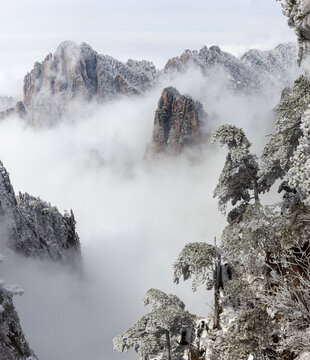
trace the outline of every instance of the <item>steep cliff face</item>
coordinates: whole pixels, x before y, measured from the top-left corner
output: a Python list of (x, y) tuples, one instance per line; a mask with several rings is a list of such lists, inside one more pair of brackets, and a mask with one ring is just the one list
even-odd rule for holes
[(14, 307), (12, 297), (14, 295), (18, 293), (13, 288), (11, 289), (2, 282), (1, 281), (0, 288), (0, 358), (4, 360), (38, 360), (29, 346), (26, 340), (20, 325), (19, 317)]
[(145, 61), (136, 61), (130, 60), (125, 64), (109, 56), (100, 55), (88, 45), (83, 43), (79, 46), (69, 40), (59, 45), (54, 55), (50, 54), (46, 56), (45, 60), (41, 63), (36, 62), (32, 71), (25, 76), (23, 88), (24, 98), (24, 102), (28, 115), (29, 120), (34, 123), (42, 122), (42, 118), (55, 122), (62, 114), (67, 104), (72, 100), (76, 99), (86, 101), (94, 100), (101, 101), (111, 99), (123, 94), (129, 95), (136, 94), (140, 94), (150, 87), (152, 83), (157, 76), (157, 71), (152, 63)]
[(16, 197), (7, 172), (0, 161), (0, 221), (6, 225), (8, 242), (7, 245), (14, 250), (26, 256), (44, 258), (66, 262), (78, 261), (80, 258), (80, 245), (79, 238), (75, 230), (75, 220), (72, 211), (63, 215), (54, 207), (40, 199), (27, 194), (20, 194)]
[(181, 153), (184, 148), (195, 144), (199, 144), (203, 136), (203, 127), (207, 116), (203, 108), (202, 104), (185, 95), (181, 95), (174, 87), (169, 87), (164, 89), (158, 103), (158, 107), (155, 114), (154, 125), (152, 140), (152, 153), (167, 153), (176, 155)]
[(297, 48), (295, 44), (281, 44), (274, 49), (269, 51), (251, 50), (244, 54), (240, 59), (230, 54), (221, 50), (218, 46), (204, 47), (198, 51), (186, 50), (181, 56), (170, 59), (165, 66), (165, 71), (168, 72), (174, 71), (181, 72), (186, 70), (190, 65), (194, 65), (198, 67), (205, 73), (215, 68), (223, 69), (227, 77), (227, 83), (233, 89), (245, 91), (257, 91), (262, 88), (277, 82), (283, 87), (298, 74), (297, 63)]
[[(79, 238), (75, 230), (75, 220), (72, 211), (63, 215), (54, 207), (38, 198), (25, 194), (19, 194), (16, 198), (8, 173), (0, 161), (0, 214), (1, 236), (1, 246), (7, 246), (16, 252), (24, 256), (55, 261), (59, 261), (65, 264), (80, 265), (81, 258)], [(7, 360), (36, 360), (37, 358), (29, 346), (22, 331), (19, 318), (13, 304), (12, 295), (19, 295), (23, 292), (14, 286), (8, 286), (0, 279), (0, 359)], [(3, 259), (0, 253), (0, 263)]]

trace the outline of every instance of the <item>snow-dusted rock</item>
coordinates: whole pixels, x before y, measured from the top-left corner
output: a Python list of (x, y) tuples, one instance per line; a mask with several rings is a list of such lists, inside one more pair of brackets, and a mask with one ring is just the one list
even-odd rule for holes
[(0, 285), (0, 359), (7, 360), (38, 360), (29, 346), (26, 340), (21, 327), (19, 318), (13, 304), (11, 292), (6, 289), (3, 285)]
[(75, 230), (75, 220), (72, 211), (63, 215), (54, 207), (39, 198), (34, 197), (27, 194), (20, 194), (16, 197), (7, 172), (0, 161), (0, 221), (6, 225), (7, 231), (7, 245), (14, 250), (26, 256), (46, 258), (66, 262), (72, 262), (80, 259), (80, 245), (79, 238)]
[(199, 67), (203, 73), (207, 73), (216, 69), (222, 69), (226, 75), (226, 80), (230, 88), (246, 92), (258, 91), (267, 86), (279, 82), (282, 87), (286, 86), (288, 81), (293, 79), (297, 73), (297, 46), (291, 43), (278, 45), (274, 50), (262, 51), (254, 49), (247, 51), (240, 59), (222, 50), (218, 46), (204, 47), (198, 51), (185, 50), (181, 56), (170, 59), (165, 66), (165, 72), (178, 71), (176, 72), (185, 71), (191, 65)]
[(25, 76), (23, 88), (24, 98), (24, 102), (28, 115), (28, 121), (40, 125), (44, 122), (50, 124), (56, 121), (63, 113), (67, 104), (73, 100), (79, 100), (86, 101), (95, 100), (102, 101), (114, 98), (123, 94), (129, 95), (136, 94), (140, 94), (150, 87), (157, 75), (157, 71), (154, 65), (147, 61), (138, 61), (130, 60), (125, 64), (117, 60), (110, 56), (100, 55), (87, 44), (83, 43), (79, 46), (73, 42), (67, 41), (60, 44), (54, 54), (48, 54), (42, 63), (36, 62), (32, 71)]
[(304, 352), (298, 356), (296, 360), (310, 360), (310, 353), (309, 351), (305, 351), (307, 352)]
[(151, 62), (130, 60), (123, 63), (108, 55), (100, 55), (87, 44), (83, 42), (80, 46), (70, 41), (65, 41), (59, 45), (55, 53), (49, 53), (42, 62), (36, 62), (32, 70), (25, 76), (23, 87), (24, 99), (14, 107), (12, 103), (5, 107), (0, 105), (0, 120), (15, 113), (25, 118), (28, 123), (38, 126), (50, 126), (56, 123), (66, 111), (68, 106), (76, 100), (88, 102), (93, 101), (104, 101), (114, 99), (122, 95), (130, 95), (141, 94), (154, 85), (160, 77), (185, 71), (189, 66), (193, 64), (201, 69), (203, 74), (213, 73), (222, 75), (227, 86), (234, 91), (242, 91), (243, 93), (256, 92), (277, 84), (283, 88), (291, 83), (298, 73), (297, 64), (297, 46), (293, 44), (282, 44), (269, 51), (250, 50), (240, 58), (223, 51), (218, 46), (204, 47), (198, 51), (185, 50), (181, 56), (170, 59), (167, 63), (163, 71), (158, 71)]
[(181, 95), (174, 87), (169, 87), (164, 89), (158, 103), (158, 107), (155, 114), (152, 142), (152, 153), (161, 153), (165, 152), (176, 155), (181, 153), (184, 147), (199, 143), (202, 139), (203, 135), (203, 126), (207, 116), (201, 103), (194, 101), (190, 96)]

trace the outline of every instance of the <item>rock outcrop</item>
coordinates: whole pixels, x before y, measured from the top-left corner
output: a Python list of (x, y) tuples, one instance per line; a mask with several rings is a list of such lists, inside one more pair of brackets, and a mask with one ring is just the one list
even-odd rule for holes
[(244, 54), (240, 59), (222, 50), (218, 46), (204, 47), (198, 51), (185, 50), (181, 56), (170, 59), (165, 66), (165, 72), (172, 72), (170, 71), (182, 72), (187, 70), (189, 66), (193, 65), (199, 68), (203, 73), (207, 73), (215, 69), (224, 71), (227, 83), (230, 88), (245, 92), (251, 92), (260, 90), (275, 83), (280, 85), (282, 88), (287, 85), (290, 80), (293, 80), (298, 72), (297, 61), (297, 46), (291, 43), (278, 45), (275, 49), (266, 51), (254, 50), (250, 50)]
[(21, 118), (25, 118), (26, 114), (26, 111), (24, 105), (22, 101), (18, 101), (15, 105), (16, 106), (8, 108), (5, 110), (0, 112), (0, 120), (2, 120), (12, 115), (17, 115)]
[(15, 251), (29, 257), (37, 257), (70, 263), (80, 260), (80, 245), (79, 238), (75, 230), (75, 220), (72, 211), (63, 215), (54, 207), (39, 198), (34, 197), (27, 194), (20, 194), (16, 197), (7, 172), (0, 161), (0, 221), (4, 224), (7, 229), (7, 245)]
[(152, 84), (157, 76), (157, 71), (154, 65), (147, 61), (139, 61), (129, 60), (125, 64), (109, 56), (100, 55), (87, 44), (83, 43), (79, 46), (69, 40), (60, 44), (54, 54), (48, 54), (42, 63), (36, 62), (32, 71), (25, 76), (23, 88), (24, 97), (23, 101), (28, 114), (28, 120), (35, 124), (46, 120), (51, 123), (55, 122), (62, 114), (67, 104), (73, 100), (80, 100), (85, 101), (96, 100), (100, 102), (114, 98), (120, 95), (128, 95), (144, 93)]
[(27, 340), (26, 340), (21, 327), (19, 318), (13, 303), (12, 296), (16, 294), (20, 291), (10, 287), (1, 282), (0, 285), (0, 358), (4, 360), (37, 360), (37, 358), (29, 346)]
[[(37, 258), (58, 261), (64, 264), (77, 266), (81, 265), (81, 258), (79, 238), (75, 230), (75, 219), (72, 211), (63, 215), (54, 207), (38, 198), (29, 195), (20, 193), (16, 198), (8, 173), (0, 161), (0, 214), (1, 236), (1, 246), (6, 246), (17, 253), (27, 257)], [(37, 358), (29, 346), (23, 333), (18, 315), (14, 307), (12, 296), (18, 294), (22, 294), (21, 290), (14, 286), (8, 286), (0, 279), (0, 359), (7, 360), (37, 360)], [(3, 257), (0, 253), (0, 263)]]
[(153, 154), (163, 153), (167, 153), (176, 155), (181, 153), (183, 149), (189, 146), (201, 143), (203, 135), (203, 127), (207, 116), (201, 103), (195, 101), (190, 97), (180, 94), (174, 87), (169, 87), (164, 89), (158, 103), (158, 107), (155, 114), (154, 125), (151, 150)]

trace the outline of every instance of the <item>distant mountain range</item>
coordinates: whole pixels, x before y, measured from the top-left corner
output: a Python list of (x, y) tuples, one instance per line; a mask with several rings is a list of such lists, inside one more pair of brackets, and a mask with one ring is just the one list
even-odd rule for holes
[(297, 46), (291, 43), (278, 45), (275, 49), (266, 51), (254, 50), (247, 51), (240, 59), (222, 50), (217, 46), (205, 47), (198, 51), (185, 50), (180, 56), (169, 59), (163, 70), (158, 70), (151, 62), (128, 60), (125, 64), (107, 55), (100, 55), (87, 44), (83, 43), (79, 46), (69, 40), (60, 44), (54, 54), (49, 53), (41, 63), (35, 62), (33, 69), (24, 77), (23, 91), (24, 99), (14, 107), (7, 101), (10, 107), (5, 110), (1, 102), (0, 120), (16, 112), (32, 125), (53, 125), (63, 114), (68, 104), (75, 100), (104, 102), (125, 95), (139, 95), (156, 85), (160, 79), (168, 75), (177, 76), (178, 73), (186, 72), (192, 66), (200, 69), (203, 76), (220, 72), (225, 78), (227, 86), (230, 90), (246, 93), (259, 92), (275, 84), (285, 87), (298, 74), (297, 59)]
[(227, 76), (227, 82), (231, 88), (243, 91), (258, 91), (271, 85), (276, 82), (285, 81), (292, 78), (292, 74), (294, 74), (293, 79), (298, 70), (297, 61), (297, 46), (293, 43), (279, 44), (275, 49), (264, 51), (254, 49), (247, 52), (240, 58), (234, 56), (227, 52), (222, 51), (218, 46), (204, 47), (198, 51), (185, 50), (181, 56), (170, 59), (165, 66), (165, 71), (175, 71), (182, 72), (192, 65), (197, 66), (205, 74), (214, 69), (220, 69), (224, 70)]

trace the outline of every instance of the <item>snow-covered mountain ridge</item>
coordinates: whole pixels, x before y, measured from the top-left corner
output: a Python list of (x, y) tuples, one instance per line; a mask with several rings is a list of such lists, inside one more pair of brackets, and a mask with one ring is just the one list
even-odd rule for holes
[(66, 110), (67, 106), (75, 100), (87, 102), (92, 101), (103, 102), (123, 96), (140, 95), (160, 82), (161, 79), (178, 76), (179, 72), (185, 72), (192, 67), (198, 67), (203, 75), (220, 72), (224, 77), (228, 89), (234, 91), (240, 91), (246, 94), (259, 92), (276, 85), (283, 88), (290, 85), (300, 71), (297, 66), (297, 46), (291, 43), (278, 45), (275, 49), (266, 51), (249, 50), (240, 59), (222, 50), (218, 46), (204, 47), (198, 51), (185, 50), (182, 55), (169, 59), (163, 70), (158, 70), (150, 61), (128, 60), (125, 64), (107, 55), (100, 55), (87, 44), (83, 43), (79, 46), (69, 40), (60, 44), (54, 54), (49, 53), (42, 62), (36, 62), (33, 68), (24, 78), (23, 90), (24, 98), (18, 105), (0, 113), (0, 119), (16, 113), (25, 118), (27, 122), (33, 125), (52, 125), (59, 120)]
[(279, 44), (275, 49), (264, 51), (254, 49), (248, 50), (240, 59), (227, 52), (221, 50), (218, 46), (204, 47), (198, 51), (185, 50), (181, 56), (170, 59), (165, 66), (165, 71), (185, 71), (191, 64), (199, 67), (203, 73), (210, 71), (215, 68), (220, 68), (224, 70), (227, 76), (227, 81), (231, 88), (246, 92), (258, 91), (280, 81), (283, 88), (289, 80), (293, 80), (298, 72), (297, 63), (297, 46), (293, 43)]

